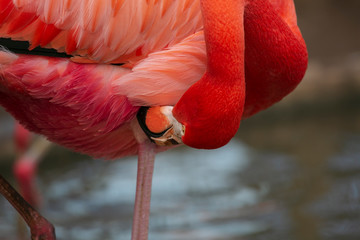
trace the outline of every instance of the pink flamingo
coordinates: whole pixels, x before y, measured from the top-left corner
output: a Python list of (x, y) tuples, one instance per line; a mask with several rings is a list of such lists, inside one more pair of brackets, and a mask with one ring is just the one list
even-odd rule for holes
[[(138, 172), (132, 235), (132, 239), (147, 239), (152, 172), (155, 152), (167, 150), (167, 145), (183, 143), (191, 147), (211, 149), (223, 146), (234, 136), (242, 119), (250, 116), (280, 100), (294, 89), (302, 79), (307, 66), (307, 50), (297, 25), (293, 0), (184, 0), (180, 1), (166, 0), (77, 0), (0, 0), (0, 36), (17, 40), (30, 41), (30, 50), (39, 45), (46, 48), (53, 48), (74, 56), (70, 59), (15, 54), (5, 50), (0, 51), (0, 103), (28, 129), (46, 136), (49, 140), (95, 157), (115, 158), (133, 154), (138, 154)], [(42, 235), (34, 229), (34, 236)], [(124, 65), (118, 66), (109, 63), (120, 63)]]

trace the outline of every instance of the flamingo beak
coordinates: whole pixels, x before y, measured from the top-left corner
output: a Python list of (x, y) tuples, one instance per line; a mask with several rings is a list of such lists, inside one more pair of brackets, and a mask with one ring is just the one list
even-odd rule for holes
[(182, 137), (185, 132), (185, 127), (174, 118), (172, 114), (173, 106), (155, 106), (153, 107), (141, 107), (138, 112), (137, 117), (139, 124), (144, 132), (152, 142), (159, 146), (168, 146), (180, 144), (182, 143)]

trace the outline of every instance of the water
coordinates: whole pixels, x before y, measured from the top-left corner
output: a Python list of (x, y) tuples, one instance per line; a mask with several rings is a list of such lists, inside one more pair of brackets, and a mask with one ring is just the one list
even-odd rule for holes
[[(240, 220), (232, 221), (241, 213), (240, 209), (246, 206), (255, 204), (261, 196), (268, 191), (267, 187), (255, 188), (249, 187), (241, 183), (237, 177), (249, 164), (247, 157), (247, 150), (241, 143), (234, 141), (226, 147), (216, 151), (180, 150), (159, 154), (156, 161), (152, 202), (151, 231), (151, 239), (181, 239), (185, 238), (202, 239), (207, 239), (211, 236), (215, 239), (221, 236), (222, 228), (231, 230), (231, 235), (239, 235), (252, 233), (264, 228), (263, 225)], [(130, 239), (132, 209), (134, 198), (136, 171), (136, 162), (133, 157), (122, 161), (111, 162), (97, 161), (81, 161), (76, 164), (72, 164), (70, 171), (45, 171), (39, 182), (46, 202), (43, 212), (56, 226), (58, 239), (114, 239)], [(13, 225), (14, 215), (10, 214), (3, 218), (2, 225), (3, 231), (10, 235), (15, 230)], [(2, 212), (11, 211), (7, 205), (2, 202)]]
[[(340, 239), (359, 239), (360, 233), (360, 136), (360, 111), (345, 111), (329, 119), (326, 115), (311, 118), (279, 120), (275, 122), (257, 124), (264, 118), (269, 119), (267, 113), (243, 123), (239, 136), (223, 148), (211, 151), (196, 150), (184, 147), (157, 155), (154, 176), (150, 228), (150, 239), (165, 240), (245, 239), (249, 240), (272, 239), (297, 239), (301, 240)], [(130, 239), (130, 233), (136, 174), (136, 158), (131, 158), (115, 161), (91, 160), (56, 147), (48, 155), (40, 167), (38, 182), (42, 193), (42, 213), (55, 225), (58, 239)], [(16, 239), (16, 213), (4, 199), (0, 198), (0, 240)], [(10, 168), (7, 163), (2, 169)]]

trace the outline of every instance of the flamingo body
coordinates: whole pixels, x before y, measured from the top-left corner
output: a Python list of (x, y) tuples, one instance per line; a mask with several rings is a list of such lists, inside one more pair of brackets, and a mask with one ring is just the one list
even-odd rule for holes
[[(0, 62), (2, 62), (0, 84), (0, 103), (28, 128), (33, 131), (46, 136), (52, 141), (95, 157), (112, 158), (137, 154), (138, 145), (131, 127), (131, 123), (134, 119), (139, 106), (164, 105), (174, 105), (191, 83), (197, 80), (204, 71), (205, 49), (199, 46), (200, 33), (186, 39), (181, 43), (167, 50), (152, 54), (132, 69), (117, 66), (101, 64), (79, 64), (64, 58), (55, 58), (39, 56), (16, 55), (5, 51), (1, 52)], [(174, 71), (171, 66), (175, 64), (178, 68)], [(194, 67), (189, 71), (189, 65)], [(184, 52), (189, 57), (184, 57)], [(167, 64), (163, 64), (164, 58)]]
[[(79, 56), (75, 61), (82, 61), (86, 58), (98, 62), (125, 62), (124, 67), (103, 65), (79, 65), (68, 60), (39, 57), (15, 56), (3, 51), (1, 60), (2, 90), (1, 103), (31, 130), (45, 135), (51, 140), (81, 152), (96, 156), (111, 158), (137, 153), (137, 146), (130, 125), (139, 106), (175, 105), (188, 88), (202, 77), (206, 69), (206, 50), (198, 1), (112, 1), (108, 3), (92, 0), (87, 4), (83, 1), (31, 1), (21, 0), (15, 1), (1, 0), (0, 4), (3, 8), (0, 31), (0, 36), (29, 41), (34, 46), (38, 45), (49, 47)], [(246, 97), (243, 116), (239, 112), (239, 117), (246, 118), (282, 99), (286, 95), (293, 90), (302, 78), (307, 64), (307, 52), (296, 23), (295, 9), (292, 1), (278, 0), (255, 0), (246, 2), (244, 9)], [(119, 22), (119, 27), (115, 27), (114, 21)], [(92, 42), (94, 33), (98, 37)], [(77, 35), (71, 35), (75, 28)], [(12, 58), (17, 60), (8, 62)], [(233, 129), (231, 135), (235, 134)]]

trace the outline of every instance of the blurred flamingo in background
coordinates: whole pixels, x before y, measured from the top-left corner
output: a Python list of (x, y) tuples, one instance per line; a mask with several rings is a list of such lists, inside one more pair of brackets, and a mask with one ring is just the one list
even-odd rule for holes
[[(3, 49), (0, 53), (0, 104), (29, 130), (46, 136), (49, 140), (94, 157), (117, 158), (134, 154), (138, 154), (138, 172), (132, 235), (132, 239), (147, 239), (152, 175), (155, 153), (180, 143), (197, 148), (213, 149), (225, 145), (237, 132), (241, 119), (246, 118), (270, 106), (292, 91), (302, 79), (307, 66), (307, 50), (297, 25), (293, 0), (184, 0), (180, 1), (156, 0), (35, 0), (0, 0), (0, 37), (30, 42), (30, 51), (38, 46), (55, 49), (73, 56), (71, 59), (17, 54)], [(42, 235), (34, 229), (33, 236)]]
[(31, 133), (20, 124), (16, 121), (14, 129), (14, 135), (16, 155), (16, 160), (13, 167), (14, 175), (16, 179), (19, 186), (20, 191), (25, 200), (33, 206), (38, 207), (39, 206), (40, 198), (38, 191), (36, 187), (35, 180), (37, 169), (38, 164), (44, 155), (51, 145), (51, 143), (44, 138), (39, 136), (34, 137)]

